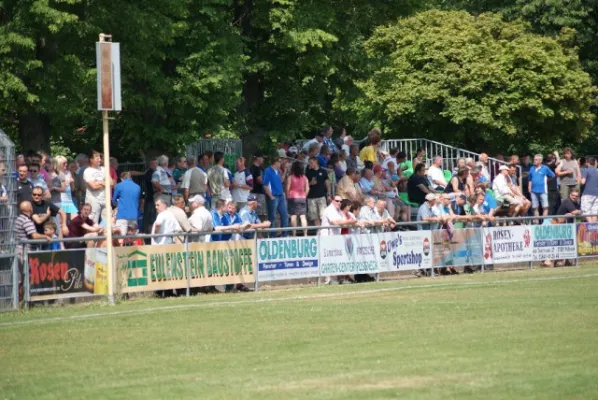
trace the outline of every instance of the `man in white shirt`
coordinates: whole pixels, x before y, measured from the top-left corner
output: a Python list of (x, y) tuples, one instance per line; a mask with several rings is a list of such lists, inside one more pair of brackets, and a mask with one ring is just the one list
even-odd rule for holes
[(170, 204), (172, 197), (172, 189), (174, 185), (174, 181), (169, 175), (167, 170), (169, 161), (168, 157), (162, 154), (157, 160), (158, 166), (152, 175), (151, 181), (154, 189), (154, 198), (160, 197), (164, 199), (166, 203)]
[(443, 158), (440, 156), (436, 156), (431, 166), (429, 167), (427, 176), (433, 188), (438, 191), (443, 191), (446, 187), (448, 183), (446, 182), (442, 168)]
[(522, 200), (511, 191), (510, 178), (508, 177), (509, 173), (509, 167), (503, 164), (499, 169), (499, 175), (495, 178), (492, 186), (496, 200), (500, 203), (506, 202), (510, 206), (515, 208), (509, 213), (515, 216), (519, 214), (524, 204)]
[(385, 157), (381, 165), (383, 170), (385, 171), (389, 171), (389, 163), (392, 162), (396, 164), (396, 160), (399, 150), (398, 148), (395, 148), (391, 149), (389, 154)]
[[(104, 220), (106, 207), (104, 171), (103, 166), (101, 168), (102, 158), (100, 153), (92, 150), (89, 166), (84, 170), (83, 177), (87, 185), (86, 195), (85, 198), (87, 203), (91, 205), (92, 210), (90, 217), (97, 225), (101, 215)], [(109, 178), (111, 186), (114, 185), (110, 178)]]
[(336, 195), (333, 199), (328, 207), (327, 206), (322, 215), (321, 226), (324, 227), (335, 226), (335, 228), (326, 229), (322, 229), (319, 231), (322, 236), (340, 235), (341, 231), (341, 227), (348, 226), (352, 226), (357, 224), (357, 221), (352, 219), (346, 219), (341, 212), (340, 208), (342, 200), (340, 196)]
[[(183, 230), (177, 220), (170, 210), (168, 210), (168, 205), (163, 198), (158, 198), (155, 202), (156, 211), (158, 215), (152, 227), (152, 234), (174, 234)], [(172, 244), (173, 242), (173, 237), (159, 237), (157, 238), (151, 238), (151, 245)]]
[[(189, 222), (193, 229), (193, 231), (204, 232), (209, 232), (213, 230), (212, 217), (211, 212), (205, 208), (205, 198), (200, 195), (195, 195), (188, 200), (193, 214), (189, 218)], [(196, 242), (210, 242), (210, 235), (201, 235), (197, 236), (192, 236), (189, 241)]]
[(489, 182), (491, 177), (488, 168), (488, 155), (485, 153), (481, 153), (479, 157), (479, 161), (481, 164), (481, 173)]
[(245, 207), (249, 194), (253, 187), (253, 178), (250, 170), (246, 168), (246, 159), (243, 157), (239, 157), (236, 161), (236, 171), (233, 178), (232, 189), (232, 195), (233, 201), (235, 201), (239, 210)]
[(386, 208), (387, 204), (386, 200), (382, 199), (378, 199), (375, 206), (374, 211), (376, 217), (380, 224), (380, 226), (375, 230), (378, 232), (383, 232), (384, 230), (389, 231), (396, 227), (396, 221), (392, 218), (390, 214)]
[(315, 136), (314, 139), (310, 140), (303, 145), (302, 150), (308, 152), (309, 152), (310, 147), (313, 143), (318, 145), (318, 150), (321, 145), (322, 145), (324, 140), (324, 136), (322, 132), (318, 132)]

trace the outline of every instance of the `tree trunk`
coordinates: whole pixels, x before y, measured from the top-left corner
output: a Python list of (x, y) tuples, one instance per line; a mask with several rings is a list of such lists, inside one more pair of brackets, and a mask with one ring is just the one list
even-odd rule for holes
[(43, 150), (49, 153), (50, 151), (50, 140), (51, 136), (50, 119), (47, 115), (33, 111), (29, 111), (19, 115), (19, 133), (23, 152), (26, 152), (30, 150), (37, 151)]

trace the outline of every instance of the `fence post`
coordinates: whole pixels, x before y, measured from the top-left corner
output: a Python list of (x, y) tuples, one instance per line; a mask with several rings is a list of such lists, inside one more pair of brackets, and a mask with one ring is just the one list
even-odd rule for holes
[(322, 264), (321, 256), (322, 250), (321, 243), (321, 237), (319, 236), (320, 232), (319, 230), (316, 230), (316, 238), (318, 245), (318, 270), (317, 287), (321, 287), (321, 262)]
[(575, 260), (575, 266), (576, 268), (580, 268), (580, 262), (579, 249), (578, 234), (577, 235), (578, 229), (578, 225), (579, 221), (575, 220), (574, 221), (574, 225), (575, 239), (576, 237), (575, 243), (576, 247), (575, 252), (576, 255)]
[(256, 261), (256, 265), (254, 267), (254, 291), (257, 292), (259, 291), (259, 255), (258, 250), (259, 252), (258, 245), (258, 231), (257, 229), (254, 235), (255, 248), (255, 252), (254, 257)]
[(30, 300), (30, 288), (29, 277), (30, 273), (29, 268), (29, 259), (28, 261), (29, 254), (28, 247), (29, 246), (25, 245), (23, 251), (23, 256), (24, 258), (23, 263), (24, 275), (23, 282), (23, 307), (28, 308)]
[(484, 226), (482, 226), (481, 229), (481, 238), (482, 252), (482, 256), (481, 273), (484, 273), (485, 271), (485, 263), (484, 250), (485, 242), (486, 230)]
[(16, 253), (16, 254), (13, 260), (12, 276), (13, 286), (12, 294), (13, 300), (13, 309), (18, 310), (19, 306), (19, 270), (20, 266), (18, 254), (18, 247)]
[(186, 297), (190, 297), (191, 277), (191, 273), (189, 259), (189, 235), (188, 231), (185, 235), (184, 252), (185, 256), (185, 267), (187, 280)]

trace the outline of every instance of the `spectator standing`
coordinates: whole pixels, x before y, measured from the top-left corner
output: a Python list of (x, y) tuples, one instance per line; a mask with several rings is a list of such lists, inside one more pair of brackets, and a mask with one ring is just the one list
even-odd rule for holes
[(172, 199), (173, 184), (169, 175), (169, 171), (167, 171), (169, 160), (167, 156), (162, 155), (157, 158), (157, 167), (153, 173), (151, 180), (153, 188), (154, 194), (154, 198), (158, 197), (163, 199), (165, 203), (169, 205)]
[(337, 153), (339, 149), (337, 147), (332, 138), (333, 132), (333, 128), (329, 126), (325, 126), (322, 130), (323, 136), (323, 143), (328, 146), (331, 153)]
[(84, 179), (86, 183), (87, 189), (85, 198), (92, 208), (91, 216), (90, 217), (96, 224), (100, 221), (100, 217), (105, 218), (106, 202), (104, 186), (104, 169), (101, 165), (102, 161), (101, 155), (99, 152), (92, 150), (90, 158), (90, 165), (85, 170), (84, 175)]
[(45, 235), (38, 233), (31, 217), (33, 212), (31, 203), (27, 200), (23, 200), (19, 205), (19, 214), (15, 222), (15, 232), (17, 241), (16, 249), (17, 257), (19, 264), (18, 273), (19, 271), (19, 298), (23, 300), (24, 270), (24, 249), (31, 250), (34, 248), (28, 244), (22, 244), (21, 242), (26, 240), (47, 239)]
[(491, 178), (489, 169), (488, 168), (488, 155), (485, 153), (481, 153), (479, 157), (479, 161), (481, 165), (481, 174), (485, 177), (486, 181), (490, 181)]
[(367, 196), (364, 200), (364, 205), (360, 208), (359, 215), (359, 219), (364, 227), (364, 233), (370, 233), (377, 224), (378, 219), (377, 214), (375, 209), (376, 201), (372, 196)]
[(340, 168), (342, 172), (342, 177), (345, 174), (348, 168), (347, 165), (347, 154), (343, 151), (342, 151), (338, 153), (339, 163)]
[(51, 200), (51, 194), (48, 185), (46, 181), (40, 174), (40, 164), (35, 164), (35, 163), (30, 166), (29, 170), (30, 176), (30, 181), (34, 187), (38, 187), (42, 188), (43, 194), (43, 200)]
[(214, 152), (214, 160), (215, 164), (208, 172), (208, 181), (213, 200), (223, 199), (222, 200), (228, 201), (232, 199), (232, 195), (230, 193), (230, 182), (228, 173), (224, 165), (224, 154), (221, 152)]
[(254, 160), (250, 170), (253, 180), (253, 189), (249, 192), (256, 196), (258, 204), (257, 213), (262, 217), (267, 215), (266, 196), (263, 187), (263, 167), (264, 159), (263, 154), (257, 152), (254, 156)]
[(115, 188), (112, 199), (112, 203), (116, 205), (117, 209), (116, 218), (116, 227), (120, 229), (120, 234), (124, 237), (127, 233), (128, 229), (134, 222), (136, 227), (139, 214), (139, 208), (141, 193), (141, 188), (131, 178), (130, 172), (123, 172), (121, 175), (121, 181)]
[[(157, 215), (156, 219), (153, 225), (151, 233), (153, 234), (173, 234), (181, 231), (182, 229), (177, 220), (170, 210), (168, 208), (168, 204), (163, 197), (160, 197), (155, 200), (155, 204)], [(152, 245), (171, 244), (173, 243), (173, 236), (163, 237), (152, 238), (151, 241)]]
[(539, 216), (539, 205), (541, 204), (544, 216), (547, 216), (549, 211), (548, 194), (547, 179), (555, 178), (555, 174), (547, 166), (542, 164), (543, 160), (543, 156), (537, 153), (534, 157), (534, 166), (529, 171), (529, 177), (528, 190), (531, 195), (533, 212), (535, 216)]
[(157, 168), (157, 160), (153, 158), (149, 160), (148, 168), (143, 175), (143, 180), (145, 189), (144, 198), (144, 207), (142, 225), (142, 231), (146, 233), (150, 233), (154, 222), (156, 218), (156, 214), (154, 194), (154, 186), (152, 180), (153, 175)]
[[(304, 172), (302, 162), (297, 161), (292, 164), (291, 173), (286, 184), (286, 193), (288, 201), (288, 210), (292, 227), (297, 227), (297, 216), (300, 220), (301, 226), (305, 228), (307, 227), (307, 199), (310, 189), (309, 182)], [(307, 236), (307, 231), (304, 229), (304, 235)], [(296, 231), (293, 231), (293, 235), (296, 236)]]
[(328, 229), (321, 229), (319, 233), (324, 236), (340, 235), (342, 227), (358, 225), (356, 220), (354, 220), (345, 218), (341, 211), (341, 205), (342, 199), (338, 196), (334, 196), (329, 206), (324, 211), (322, 215), (322, 227), (331, 227)]
[(322, 132), (320, 132), (315, 135), (314, 139), (310, 140), (304, 144), (302, 150), (305, 151), (309, 152), (312, 145), (316, 144), (319, 148), (322, 144), (324, 140), (324, 137)]
[(553, 154), (548, 154), (545, 161), (549, 169), (554, 173), (557, 178), (548, 180), (547, 183), (547, 190), (549, 205), (549, 215), (556, 215), (560, 205), (561, 201), (561, 197), (559, 191), (559, 181), (558, 174), (556, 174), (556, 170), (561, 161), (557, 162), (557, 157)]
[(426, 177), (425, 164), (421, 163), (416, 165), (413, 175), (408, 179), (407, 188), (408, 195), (409, 201), (419, 205), (424, 204), (426, 195), (431, 193), (435, 193), (433, 189), (430, 186), (430, 182)]
[(327, 201), (328, 197), (331, 192), (331, 185), (327, 171), (320, 166), (316, 158), (312, 157), (309, 161), (308, 168), (305, 175), (309, 183), (309, 190), (307, 194), (307, 204), (308, 218), (316, 225), (320, 225), (322, 215), (327, 206)]
[[(175, 218), (180, 228), (179, 232), (183, 232), (190, 233), (193, 229), (189, 222), (187, 215), (185, 211), (185, 201), (182, 195), (177, 194), (173, 196), (172, 205), (168, 209), (172, 214)], [(175, 243), (184, 243), (185, 240), (183, 236), (178, 236), (180, 237), (175, 237)]]
[(31, 206), (32, 198), (32, 191), (33, 187), (32, 183), (28, 180), (29, 173), (27, 165), (21, 165), (18, 167), (17, 190), (17, 207), (24, 201), (30, 202), (29, 206)]
[[(212, 219), (211, 213), (206, 209), (204, 196), (196, 195), (189, 198), (189, 202), (192, 213), (189, 218), (189, 222), (194, 231), (201, 232), (209, 232), (213, 230)], [(210, 235), (198, 235), (200, 236), (191, 237), (189, 241), (198, 242), (210, 242)]]
[(185, 200), (188, 201), (191, 197), (200, 196), (204, 199), (204, 206), (208, 188), (207, 174), (201, 168), (197, 166), (195, 157), (189, 157), (187, 160), (187, 164), (189, 168), (184, 174), (181, 186)]
[(75, 196), (77, 200), (77, 206), (80, 208), (85, 202), (85, 197), (87, 189), (87, 185), (84, 178), (84, 173), (89, 164), (89, 157), (85, 154), (80, 154), (76, 157), (78, 168), (74, 177), (75, 181)]
[(316, 156), (319, 162), (319, 166), (325, 168), (328, 166), (329, 161), (331, 154), (330, 148), (327, 145), (323, 144), (320, 149), (320, 153)]
[(444, 190), (448, 184), (444, 178), (444, 174), (442, 168), (443, 162), (443, 158), (440, 156), (435, 156), (432, 164), (429, 168), (427, 176), (433, 188), (437, 191), (444, 191)]
[[(261, 222), (259, 217), (257, 211), (259, 205), (257, 196), (254, 194), (250, 194), (246, 205), (239, 213), (242, 223), (248, 229), (268, 229), (271, 225), (270, 221)], [(244, 239), (253, 239), (256, 235), (252, 232), (243, 232), (242, 235)]]
[(345, 174), (345, 172), (342, 168), (338, 154), (332, 154), (330, 157), (328, 164), (328, 169), (334, 170), (333, 171), (335, 175), (335, 180), (336, 182), (340, 181)]
[(239, 157), (236, 161), (236, 171), (233, 178), (232, 191), (232, 198), (236, 203), (238, 208), (241, 209), (246, 205), (248, 197), (253, 187), (253, 177), (250, 170), (246, 169), (246, 159), (243, 157)]
[(578, 190), (581, 182), (581, 172), (577, 160), (575, 160), (573, 152), (570, 147), (564, 149), (563, 155), (564, 159), (560, 160), (555, 171), (556, 175), (560, 178), (560, 195), (562, 201), (569, 197), (570, 192), (574, 189)]
[(60, 217), (60, 225), (64, 234), (68, 234), (68, 230), (66, 222), (67, 221), (65, 212), (59, 208), (50, 201), (45, 200), (42, 198), (43, 192), (41, 187), (33, 187), (32, 194), (33, 202), (31, 203), (32, 209), (32, 215), (31, 217), (35, 224), (38, 233), (43, 234), (44, 230), (43, 226), (45, 222), (49, 221), (58, 216)]
[(348, 159), (351, 153), (350, 148), (353, 144), (353, 140), (352, 136), (348, 136), (350, 135), (346, 136), (343, 138), (344, 144), (342, 145), (342, 149), (345, 153)]
[[(280, 220), (281, 228), (285, 228), (288, 227), (288, 216), (286, 200), (285, 198), (280, 169), (280, 158), (274, 158), (271, 166), (266, 169), (264, 173), (263, 184), (264, 190), (267, 196), (266, 201), (268, 214), (268, 218), (272, 225), (275, 226), (276, 214), (280, 213)], [(287, 236), (289, 233), (283, 233), (283, 236)]]
[[(582, 176), (581, 183), (584, 187), (581, 199), (581, 210), (584, 215), (598, 215), (598, 170), (596, 167), (596, 158), (590, 156), (587, 167), (582, 172)], [(594, 222), (598, 221), (598, 217), (587, 217), (587, 222)]]
[(177, 157), (175, 167), (172, 174), (175, 186), (177, 189), (177, 193), (183, 195), (184, 193), (184, 189), (182, 186), (184, 176), (187, 170), (187, 158), (183, 156), (179, 156), (181, 157)]
[(60, 192), (60, 208), (64, 210), (68, 217), (74, 218), (78, 213), (78, 209), (75, 204), (75, 200), (73, 196), (75, 185), (75, 181), (71, 172), (67, 169), (68, 165), (68, 162), (66, 158), (62, 156), (57, 156), (55, 159), (55, 168), (58, 172), (58, 177), (62, 187), (64, 184), (64, 191)]
[[(59, 208), (61, 208), (61, 194), (66, 191), (66, 178), (64, 174), (60, 171), (58, 166), (59, 162), (58, 157), (51, 159), (51, 167), (49, 173), (49, 188), (51, 195), (51, 202)], [(64, 158), (65, 170), (67, 161)]]

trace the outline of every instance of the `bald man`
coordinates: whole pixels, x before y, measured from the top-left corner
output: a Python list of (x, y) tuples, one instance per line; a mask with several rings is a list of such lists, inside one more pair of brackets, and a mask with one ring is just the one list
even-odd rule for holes
[[(20, 213), (16, 220), (15, 229), (18, 242), (26, 240), (43, 239), (52, 240), (42, 234), (38, 233), (35, 224), (31, 218), (33, 211), (31, 202), (27, 201), (22, 201), (19, 206)], [(24, 273), (23, 269), (24, 267), (23, 256), (25, 245), (28, 251), (29, 250), (36, 247), (28, 244), (22, 244), (20, 243), (16, 246), (19, 265), (19, 273), (20, 277), (19, 286), (19, 298), (23, 300), (23, 279)]]

